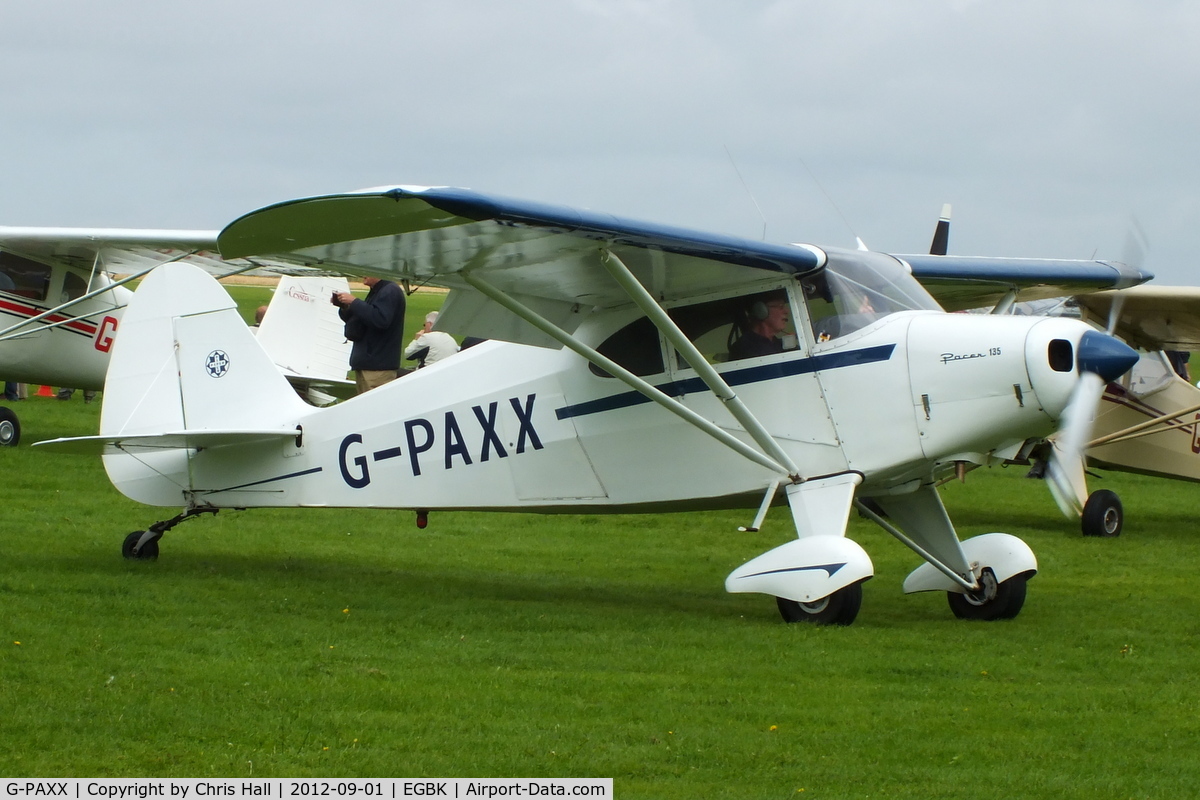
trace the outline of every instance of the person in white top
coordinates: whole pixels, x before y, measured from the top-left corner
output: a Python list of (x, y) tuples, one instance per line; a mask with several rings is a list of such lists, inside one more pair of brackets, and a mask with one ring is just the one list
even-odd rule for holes
[(444, 332), (431, 330), (438, 317), (438, 312), (434, 311), (426, 315), (423, 328), (416, 335), (413, 341), (407, 345), (404, 351), (404, 355), (407, 360), (416, 360), (418, 364), (418, 369), (432, 364), (458, 352), (459, 348), (458, 344), (453, 337)]

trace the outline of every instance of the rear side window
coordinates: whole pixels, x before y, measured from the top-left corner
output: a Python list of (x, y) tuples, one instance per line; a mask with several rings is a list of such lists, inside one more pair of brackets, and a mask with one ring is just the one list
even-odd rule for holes
[[(659, 339), (659, 332), (647, 317), (642, 317), (620, 329), (609, 337), (597, 348), (598, 352), (607, 357), (637, 376), (644, 376), (658, 374), (665, 371)], [(594, 374), (604, 377), (612, 377), (594, 364), (589, 364), (590, 368)]]
[(23, 258), (7, 252), (0, 252), (0, 291), (34, 300), (46, 300), (52, 269), (46, 265)]

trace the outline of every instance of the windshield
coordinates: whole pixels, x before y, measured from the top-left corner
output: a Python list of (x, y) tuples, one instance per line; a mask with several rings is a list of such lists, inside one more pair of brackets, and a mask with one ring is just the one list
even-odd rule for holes
[(852, 333), (887, 315), (906, 310), (940, 310), (938, 304), (900, 262), (891, 256), (863, 251), (848, 251), (828, 248), (828, 265), (823, 271), (800, 279), (812, 323), (814, 337), (819, 343)]

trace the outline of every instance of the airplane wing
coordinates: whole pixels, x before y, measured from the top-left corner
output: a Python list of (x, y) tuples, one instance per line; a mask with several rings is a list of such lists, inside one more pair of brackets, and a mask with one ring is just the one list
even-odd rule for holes
[(1146, 281), (1152, 277), (1151, 273), (1113, 261), (1097, 261), (971, 257), (944, 255), (917, 254), (896, 256), (911, 266), (912, 273), (948, 312), (994, 305), (1012, 290), (1016, 290), (1021, 301), (1063, 297), (1082, 293), (1127, 288)]
[[(444, 286), (452, 289), (438, 327), (456, 333), (546, 345), (551, 341), (471, 289), (467, 274), (478, 276), (569, 332), (583, 307), (613, 307), (629, 303), (629, 297), (601, 266), (601, 250), (611, 249), (659, 302), (744, 286), (776, 274), (799, 275), (819, 269), (825, 262), (825, 252), (806, 244), (780, 245), (624, 219), (601, 213), (487, 195), (463, 189), (398, 186), (296, 200), (264, 208), (237, 219), (218, 234), (219, 251), (227, 258), (260, 257), (354, 275), (374, 275)], [(902, 255), (920, 281), (951, 311), (993, 303), (1015, 287), (1025, 299), (1128, 286), (1149, 279), (1149, 274), (1111, 262), (1027, 259), (997, 259)]]
[(467, 273), (487, 281), (569, 332), (582, 320), (581, 310), (630, 304), (629, 296), (601, 266), (602, 250), (611, 249), (661, 302), (764, 280), (774, 274), (800, 275), (820, 268), (825, 256), (814, 247), (766, 243), (617, 218), (610, 215), (480, 194), (465, 189), (395, 187), (291, 201), (253, 212), (231, 223), (219, 234), (219, 250), (226, 258), (262, 257), (353, 275), (376, 275), (451, 288), (438, 328), (465, 335), (556, 346), (548, 337), (485, 298), (466, 280)]
[(0, 250), (47, 263), (60, 263), (90, 271), (95, 266), (108, 272), (130, 274), (142, 272), (169, 261), (185, 261), (219, 277), (251, 267), (266, 273), (280, 273), (293, 274), (304, 271), (294, 266), (260, 261), (253, 263), (246, 261), (231, 262), (222, 258), (217, 249), (217, 231), (184, 230), (24, 227), (0, 226)]
[(1103, 327), (1107, 326), (1110, 313), (1116, 302), (1119, 318), (1114, 332), (1132, 345), (1147, 350), (1200, 350), (1200, 287), (1166, 286), (1149, 285), (1079, 296), (1076, 300), (1087, 318)]

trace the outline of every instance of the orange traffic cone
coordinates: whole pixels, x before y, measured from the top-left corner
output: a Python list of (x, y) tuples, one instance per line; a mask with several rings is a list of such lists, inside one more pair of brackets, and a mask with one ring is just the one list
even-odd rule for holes
[(54, 397), (55, 395), (52, 387), (44, 385), (41, 385), (37, 393), (37, 397)]

